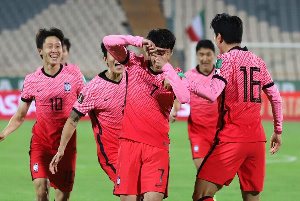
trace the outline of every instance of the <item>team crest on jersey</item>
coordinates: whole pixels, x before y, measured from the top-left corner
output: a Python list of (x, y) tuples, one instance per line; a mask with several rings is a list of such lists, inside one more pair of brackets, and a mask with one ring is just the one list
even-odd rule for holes
[(216, 62), (215, 69), (215, 73), (213, 74), (219, 74), (220, 72), (221, 67), (223, 60), (222, 59), (218, 59)]
[(33, 166), (33, 171), (36, 172), (38, 171), (38, 163), (35, 163)]
[(119, 176), (117, 179), (117, 185), (120, 185), (121, 180)]
[(82, 104), (84, 99), (84, 97), (82, 93), (80, 93), (77, 100), (78, 102), (78, 103)]
[(71, 91), (71, 84), (69, 82), (65, 82), (64, 85), (65, 92), (66, 91)]

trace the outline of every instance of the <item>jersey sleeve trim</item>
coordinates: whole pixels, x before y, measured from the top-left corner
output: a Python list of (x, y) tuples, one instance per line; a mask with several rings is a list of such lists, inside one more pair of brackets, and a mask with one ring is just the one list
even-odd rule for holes
[(83, 116), (84, 116), (86, 115), (80, 112), (76, 109), (73, 107), (72, 110), (82, 117)]
[(265, 89), (272, 87), (274, 84), (274, 82), (271, 83), (266, 85), (264, 85), (262, 89), (264, 90)]
[(213, 78), (216, 78), (223, 81), (225, 84), (226, 86), (227, 84), (227, 80), (222, 77), (218, 75), (213, 75), (212, 79)]
[(130, 55), (130, 53), (128, 49), (127, 51), (127, 55), (126, 59), (122, 62), (120, 63), (124, 65), (125, 64), (129, 61)]
[(32, 102), (32, 100), (23, 98), (20, 99), (24, 102)]

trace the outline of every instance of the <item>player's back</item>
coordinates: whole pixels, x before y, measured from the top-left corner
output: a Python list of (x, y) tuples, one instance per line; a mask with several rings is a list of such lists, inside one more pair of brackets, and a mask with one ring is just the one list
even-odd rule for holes
[(244, 49), (239, 48), (231, 50), (227, 53), (218, 56), (218, 61), (222, 63), (220, 71), (217, 75), (223, 77), (227, 83), (223, 92), (218, 99), (220, 111), (221, 112), (219, 122), (219, 127), (223, 128), (219, 134), (219, 138), (225, 141), (241, 142), (256, 141), (266, 141), (263, 128), (261, 124), (261, 117), (260, 112), (262, 99), (261, 94), (264, 87), (274, 82), (267, 70), (264, 62), (253, 53)]

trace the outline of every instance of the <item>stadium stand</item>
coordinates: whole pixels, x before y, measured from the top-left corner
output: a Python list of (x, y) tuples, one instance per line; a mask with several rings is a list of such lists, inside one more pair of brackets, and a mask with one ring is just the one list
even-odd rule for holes
[(93, 0), (15, 0), (2, 0), (0, 8), (0, 66), (1, 72), (0, 76), (25, 76), (26, 74), (34, 72), (37, 67), (41, 65), (41, 60), (37, 52), (35, 42), (35, 34), (39, 28), (43, 28), (58, 27), (63, 31), (66, 37), (70, 38), (72, 46), (71, 49), (71, 54), (69, 62), (77, 64), (82, 70), (83, 74), (88, 77), (93, 77), (107, 67), (102, 60), (102, 53), (100, 48), (100, 44), (104, 36), (110, 34), (130, 34), (126, 26), (127, 20), (124, 12), (120, 4), (117, 0), (107, 0), (103, 1)]
[[(0, 76), (23, 76), (34, 71), (40, 65), (41, 61), (36, 49), (34, 39), (37, 29), (54, 26), (60, 28), (70, 40), (72, 44), (70, 62), (78, 65), (86, 77), (92, 77), (107, 67), (101, 58), (100, 42), (105, 35), (112, 34), (132, 34), (139, 28), (133, 23), (129, 23), (134, 16), (130, 15), (130, 9), (124, 9), (126, 4), (129, 0), (11, 0), (1, 0), (0, 7)], [(165, 19), (163, 23), (173, 31), (177, 38), (175, 50), (176, 64), (187, 70), (193, 67), (193, 62), (189, 56), (194, 53), (194, 49), (186, 34), (185, 30), (192, 20), (201, 10), (205, 10), (205, 33), (207, 39), (213, 39), (213, 33), (209, 26), (210, 21), (216, 13), (226, 12), (232, 15), (239, 15), (244, 22), (244, 33), (243, 44), (255, 52), (264, 59), (273, 77), (278, 80), (300, 80), (300, 56), (300, 13), (300, 1), (296, 0), (218, 0), (156, 0), (154, 5), (163, 7), (157, 11), (161, 11)], [(144, 1), (150, 3), (146, 0), (140, 0), (138, 8)]]
[(244, 21), (244, 29), (243, 44), (256, 53), (263, 59), (264, 59), (273, 78), (277, 80), (300, 80), (300, 74), (299, 58), (300, 50), (300, 15), (298, 11), (300, 8), (300, 1), (294, 0), (288, 0), (284, 1), (278, 0), (208, 0), (203, 1), (193, 0), (186, 1), (184, 0), (163, 0), (163, 7), (164, 13), (169, 26), (175, 34), (177, 38), (176, 48), (178, 53), (183, 59), (179, 66), (186, 66), (186, 70), (193, 67), (195, 62), (190, 59), (190, 55), (195, 53), (194, 47), (185, 33), (185, 30), (192, 21), (192, 20), (200, 11), (205, 10), (205, 28), (206, 38), (213, 40), (213, 33), (210, 24), (211, 19), (218, 13), (228, 13), (232, 15), (237, 15)]

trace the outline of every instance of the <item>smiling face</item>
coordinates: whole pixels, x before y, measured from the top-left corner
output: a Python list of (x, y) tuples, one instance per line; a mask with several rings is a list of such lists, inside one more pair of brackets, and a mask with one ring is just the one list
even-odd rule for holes
[(215, 58), (215, 53), (209, 48), (205, 48), (201, 47), (197, 52), (196, 55), (199, 65), (200, 72), (204, 73), (202, 74), (207, 74), (211, 72), (213, 70), (213, 66)]
[(107, 57), (103, 57), (104, 61), (108, 66), (109, 67), (109, 71), (114, 74), (121, 74), (123, 73), (125, 69), (123, 65), (116, 60), (114, 58), (108, 51), (107, 53)]
[(50, 36), (46, 38), (43, 44), (42, 49), (38, 49), (39, 53), (43, 58), (44, 64), (44, 66), (48, 66), (50, 65), (52, 66), (59, 65), (62, 57), (62, 45), (60, 39), (55, 36)]

